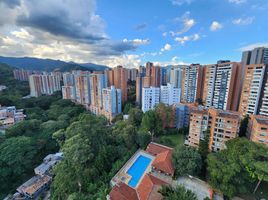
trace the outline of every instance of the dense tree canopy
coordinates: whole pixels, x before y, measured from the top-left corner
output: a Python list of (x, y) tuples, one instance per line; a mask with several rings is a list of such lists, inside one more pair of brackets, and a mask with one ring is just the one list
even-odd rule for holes
[(155, 110), (150, 110), (146, 112), (145, 113), (142, 119), (142, 123), (141, 125), (144, 130), (144, 131), (149, 132), (152, 136), (152, 140), (155, 135), (157, 135), (156, 136), (161, 134), (163, 130), (162, 129), (161, 120), (158, 114)]
[(180, 147), (175, 148), (175, 149), (172, 156), (172, 161), (175, 168), (175, 176), (189, 175), (193, 175), (194, 176), (199, 175), (202, 167), (202, 158), (198, 151), (195, 149), (191, 147), (180, 146)]
[[(52, 138), (53, 133), (60, 130), (64, 131), (68, 127), (70, 123), (77, 120), (77, 118), (84, 110), (81, 106), (77, 106), (69, 101), (61, 99), (61, 95), (58, 93), (51, 96), (44, 96), (36, 98), (25, 99), (17, 98), (13, 99), (13, 103), (19, 108), (24, 108), (26, 116), (27, 116), (25, 120), (18, 123), (6, 130), (6, 134), (1, 136), (0, 145), (0, 198), (15, 190), (18, 186), (31, 177), (33, 173), (33, 169), (38, 165), (47, 154), (56, 152), (60, 149), (55, 139)], [(13, 96), (13, 90), (9, 90), (8, 95)]]
[(249, 193), (253, 192), (253, 183), (255, 183), (259, 180), (263, 180), (267, 181), (268, 175), (268, 149), (264, 146), (250, 141), (245, 138), (238, 138), (231, 140), (226, 143), (227, 149), (221, 151), (213, 154), (209, 154), (208, 161), (209, 183), (214, 187), (222, 192), (227, 196), (231, 197), (239, 193)]
[(174, 188), (170, 186), (163, 186), (159, 191), (163, 197), (163, 200), (197, 200), (197, 198), (196, 194), (191, 191), (180, 185), (178, 185), (178, 186)]

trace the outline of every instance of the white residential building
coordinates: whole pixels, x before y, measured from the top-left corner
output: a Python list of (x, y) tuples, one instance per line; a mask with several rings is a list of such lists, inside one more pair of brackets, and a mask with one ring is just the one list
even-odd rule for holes
[(111, 120), (118, 114), (122, 112), (122, 96), (121, 89), (116, 89), (115, 86), (111, 86), (110, 88), (106, 88), (102, 89), (103, 104), (102, 109), (102, 114), (106, 116), (107, 118)]
[(172, 84), (167, 84), (167, 86), (161, 86), (160, 91), (160, 102), (161, 102), (167, 105), (171, 105), (180, 103), (181, 89), (179, 88), (174, 87)]
[(174, 84), (174, 87), (178, 88), (182, 88), (182, 82), (183, 74), (183, 70), (180, 68), (174, 68), (170, 70), (170, 82), (173, 86)]
[(159, 105), (160, 97), (160, 88), (156, 87), (148, 87), (146, 88), (142, 88), (142, 111), (145, 112), (149, 110), (154, 108), (158, 103)]

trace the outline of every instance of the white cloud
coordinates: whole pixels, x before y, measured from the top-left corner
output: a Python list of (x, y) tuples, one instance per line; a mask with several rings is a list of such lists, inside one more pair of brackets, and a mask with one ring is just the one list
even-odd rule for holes
[(194, 41), (199, 40), (200, 39), (200, 35), (198, 34), (194, 34), (192, 38)]
[(193, 2), (193, 0), (170, 0), (173, 5), (179, 6), (185, 4), (189, 4)]
[(26, 30), (22, 28), (19, 30), (15, 31), (11, 31), (11, 35), (14, 35), (16, 38), (21, 39), (28, 40), (32, 40), (33, 38), (33, 36)]
[(171, 45), (167, 43), (168, 44), (164, 44), (166, 45), (162, 48), (161, 47), (161, 52), (166, 51), (172, 50), (171, 49), (172, 46)]
[(181, 37), (177, 37), (176, 36), (175, 41), (180, 43), (182, 45), (189, 41), (195, 41), (200, 39), (201, 38), (199, 34), (195, 34), (193, 35)]
[(239, 48), (240, 51), (244, 51), (253, 50), (254, 48), (261, 47), (267, 47), (268, 49), (268, 42), (258, 42), (260, 43), (255, 43), (244, 46)]
[(247, 0), (229, 0), (230, 3), (239, 4), (245, 3)]
[(161, 66), (176, 65), (189, 65), (189, 63), (185, 62), (181, 60), (180, 59), (179, 61), (177, 56), (175, 60), (174, 57), (170, 60), (172, 61), (159, 61), (153, 62), (155, 66)]
[(121, 65), (127, 68), (138, 68), (141, 64), (141, 60), (139, 55), (133, 54), (124, 54), (124, 55), (113, 57), (110, 58), (101, 63), (102, 64), (112, 67), (114, 67), (118, 65)]
[(232, 23), (236, 25), (247, 25), (252, 24), (255, 18), (256, 17), (248, 17), (246, 18), (238, 18), (233, 20)]
[(182, 23), (181, 28), (179, 31), (171, 31), (169, 32), (171, 35), (173, 37), (177, 35), (178, 35), (188, 32), (196, 23), (196, 21), (192, 18), (190, 18), (190, 12), (188, 11), (186, 12), (180, 17), (175, 18), (173, 21), (176, 23)]
[(129, 40), (125, 38), (124, 40), (123, 38), (123, 42), (126, 43), (131, 43), (135, 45), (146, 45), (150, 43), (150, 40), (148, 39), (137, 39)]
[(223, 28), (223, 25), (216, 21), (213, 21), (210, 27), (211, 32), (212, 31), (215, 31)]
[(167, 36), (167, 32), (165, 32), (161, 34), (163, 35), (161, 36), (166, 37)]
[(105, 31), (105, 23), (101, 16), (96, 14), (96, 0), (64, 0), (28, 1), (24, 0), (0, 1), (0, 12), (4, 15), (0, 17), (0, 55), (5, 56), (15, 56), (17, 57), (24, 56), (57, 59), (82, 63), (83, 62), (89, 62), (108, 65), (114, 67), (118, 61), (121, 65), (125, 60), (128, 65), (136, 66), (140, 62), (139, 58), (131, 53), (141, 45), (145, 45), (149, 43), (149, 39), (137, 39), (121, 41), (116, 41), (110, 38)]

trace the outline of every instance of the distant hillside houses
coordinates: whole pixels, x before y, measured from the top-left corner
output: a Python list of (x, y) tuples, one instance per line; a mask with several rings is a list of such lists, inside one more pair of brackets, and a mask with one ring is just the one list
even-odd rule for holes
[(23, 120), (27, 116), (23, 114), (23, 109), (21, 109), (17, 110), (15, 106), (3, 107), (2, 108), (0, 104), (0, 132), (4, 132), (6, 129)]
[(14, 195), (10, 195), (5, 198), (5, 200), (18, 200), (35, 199), (39, 199), (45, 196), (49, 196), (49, 188), (52, 181), (53, 176), (52, 171), (53, 167), (61, 161), (63, 157), (63, 153), (57, 153), (53, 154), (49, 154), (44, 158), (42, 163), (34, 169), (35, 175), (16, 189), (17, 191)]

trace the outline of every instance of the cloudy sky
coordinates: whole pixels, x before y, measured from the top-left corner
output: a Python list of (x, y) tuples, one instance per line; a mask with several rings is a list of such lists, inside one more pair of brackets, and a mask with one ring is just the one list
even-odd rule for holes
[(241, 61), (241, 51), (253, 48), (257, 46), (268, 46), (268, 0), (262, 0), (0, 0), (0, 55), (17, 57), (26, 56), (57, 59), (68, 61), (83, 62), (89, 62), (106, 65), (113, 67), (120, 64), (127, 67), (136, 67), (148, 61), (156, 62), (161, 65), (187, 63), (198, 63), (205, 64), (214, 63), (220, 59), (229, 59), (233, 61)]

